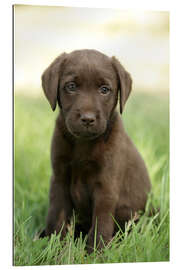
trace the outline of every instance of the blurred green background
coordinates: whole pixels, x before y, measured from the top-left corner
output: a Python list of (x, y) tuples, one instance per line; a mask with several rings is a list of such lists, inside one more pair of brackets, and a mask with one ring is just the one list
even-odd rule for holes
[[(122, 117), (127, 131), (145, 160), (151, 179), (154, 193), (153, 204), (157, 207), (161, 206), (161, 227), (155, 237), (154, 230), (140, 238), (142, 250), (137, 251), (135, 256), (123, 247), (123, 252), (120, 259), (114, 255), (114, 250), (109, 256), (109, 261), (104, 258), (104, 262), (147, 261), (165, 261), (169, 259), (169, 221), (167, 217), (169, 206), (169, 67), (169, 13), (157, 11), (124, 11), (117, 9), (102, 9), (35, 6), (15, 5), (14, 10), (14, 58), (15, 68), (14, 72), (15, 108), (15, 143), (14, 220), (15, 224), (14, 237), (14, 265), (26, 265), (41, 264), (38, 258), (39, 254), (43, 254), (44, 246), (39, 246), (32, 241), (35, 234), (44, 228), (48, 205), (48, 199), (49, 179), (51, 174), (50, 157), (50, 145), (55, 119), (58, 111), (52, 112), (48, 103), (44, 96), (41, 86), (41, 75), (45, 69), (55, 57), (63, 52), (70, 52), (76, 49), (96, 49), (110, 56), (115, 55), (130, 73), (133, 79), (133, 90)], [(52, 259), (47, 259), (45, 255), (43, 264), (54, 264), (56, 255), (52, 254)], [(68, 263), (65, 255), (63, 263)], [(91, 259), (87, 259), (86, 263), (91, 263)], [(81, 259), (76, 263), (82, 263)]]
[(59, 7), (33, 6), (27, 6), (15, 5), (15, 91), (22, 91), (28, 94), (42, 95), (41, 84), (40, 78), (42, 73), (55, 57), (63, 52), (70, 52), (76, 49), (96, 49), (110, 56), (115, 55), (122, 63), (132, 75), (135, 90), (153, 91), (156, 93), (160, 91), (168, 91), (169, 79), (169, 12), (133, 11), (122, 11), (118, 9), (103, 9)]

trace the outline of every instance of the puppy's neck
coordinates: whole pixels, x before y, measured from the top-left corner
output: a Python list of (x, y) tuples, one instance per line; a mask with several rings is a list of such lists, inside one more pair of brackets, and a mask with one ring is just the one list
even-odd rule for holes
[(103, 135), (102, 136), (105, 142), (108, 141), (109, 138), (111, 133), (116, 121), (117, 121), (118, 117), (118, 115), (117, 111), (113, 111), (113, 113), (112, 113), (110, 118), (108, 120), (106, 129)]

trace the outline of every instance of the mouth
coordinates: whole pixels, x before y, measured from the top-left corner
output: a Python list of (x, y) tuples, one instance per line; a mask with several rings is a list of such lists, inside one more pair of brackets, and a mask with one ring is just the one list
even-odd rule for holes
[(88, 130), (89, 129), (85, 130), (74, 130), (68, 127), (68, 129), (72, 136), (73, 136), (78, 139), (83, 140), (91, 140), (95, 139), (101, 135), (101, 133), (96, 131)]
[(71, 132), (72, 135), (77, 138), (87, 140), (91, 140), (96, 138), (100, 136), (100, 135), (99, 133), (89, 132), (79, 132), (75, 131), (77, 132)]
[(74, 126), (69, 124), (67, 120), (66, 125), (67, 129), (72, 136), (77, 139), (82, 140), (92, 140), (97, 138), (102, 135), (105, 131), (105, 128), (100, 128), (94, 127), (88, 126), (90, 127), (78, 126)]

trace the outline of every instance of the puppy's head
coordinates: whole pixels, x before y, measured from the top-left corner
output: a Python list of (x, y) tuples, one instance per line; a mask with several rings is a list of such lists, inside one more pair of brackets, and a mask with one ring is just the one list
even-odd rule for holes
[(46, 96), (53, 110), (55, 110), (57, 101), (59, 103), (65, 122), (67, 128), (70, 133), (77, 138), (86, 139), (92, 139), (97, 137), (104, 133), (117, 103), (118, 91), (120, 98), (120, 113), (122, 113), (126, 102), (131, 90), (132, 81), (129, 74), (115, 57), (111, 58), (95, 50), (80, 50), (67, 54), (65, 53), (56, 58), (50, 66), (45, 71), (42, 76), (42, 86)]

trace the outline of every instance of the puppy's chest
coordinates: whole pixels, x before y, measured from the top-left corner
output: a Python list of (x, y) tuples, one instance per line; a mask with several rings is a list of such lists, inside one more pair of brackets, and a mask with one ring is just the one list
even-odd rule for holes
[(93, 161), (83, 160), (79, 161), (74, 161), (71, 166), (71, 185), (70, 190), (73, 203), (76, 209), (80, 210), (85, 211), (89, 208), (90, 208), (93, 193), (96, 180), (95, 174), (96, 168), (97, 165)]
[(80, 143), (82, 144), (76, 144), (72, 150), (70, 169), (71, 167), (71, 185), (70, 190), (73, 203), (75, 207), (78, 211), (85, 211), (85, 214), (87, 214), (87, 209), (91, 208), (91, 204), (93, 197), (94, 190), (96, 185), (97, 177), (100, 170), (101, 165), (101, 161), (99, 157), (99, 155), (97, 155), (97, 147), (93, 144), (86, 144)]

